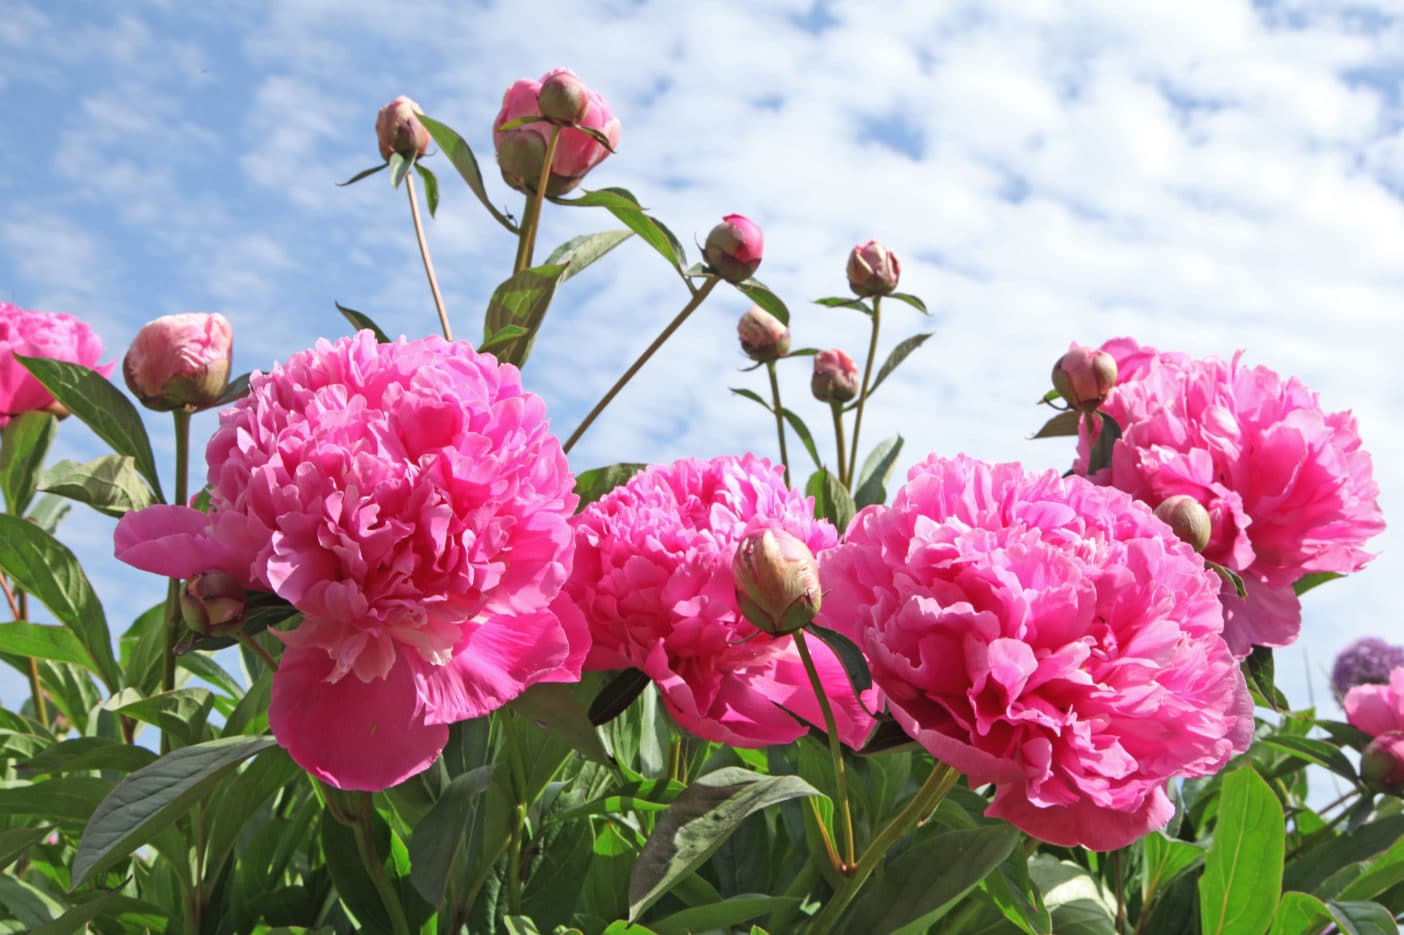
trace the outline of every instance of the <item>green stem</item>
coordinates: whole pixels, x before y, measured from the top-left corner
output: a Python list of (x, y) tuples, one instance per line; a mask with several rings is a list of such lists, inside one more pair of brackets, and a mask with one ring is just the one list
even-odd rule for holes
[(766, 365), (772, 393), (781, 461), (784, 467), (784, 481), (786, 486), (790, 486), (790, 474), (779, 386), (776, 371), (775, 361), (767, 361)]
[[(28, 672), (36, 717), (42, 727), (46, 730), (50, 729), (45, 692), (43, 688), (37, 659), (31, 656), (28, 662)], [(24, 622), (28, 621), (28, 594), (19, 588), (14, 595), (10, 595), (8, 585), (6, 588), (7, 596), (11, 598), (11, 604), (17, 621)]]
[(524, 827), (526, 815), (526, 806), (520, 803), (514, 807), (514, 820), (509, 842), (507, 871), (508, 877), (508, 895), (509, 913), (515, 915), (520, 914), (522, 893), (521, 859)]
[(407, 174), (405, 181), (412, 218), (418, 244), (426, 274), (445, 339), (449, 341), (453, 340), (451, 329), (427, 243), (418, 205), (413, 174)]
[(850, 873), (856, 862), (854, 830), (849, 799), (846, 772), (842, 749), (832, 708), (813, 661), (804, 631), (798, 629), (793, 635), (795, 643), (821, 709), (823, 715), (830, 753), (835, 771), (839, 809), (842, 822), (844, 846), (844, 862), (839, 872)]
[(524, 219), (519, 232), (519, 243), (514, 265), (514, 274), (530, 268), (534, 249), (542, 203), (545, 199), (551, 168), (557, 148), (562, 127), (554, 125), (546, 150), (541, 171), (534, 194), (528, 195)]
[(938, 763), (908, 805), (875, 836), (859, 860), (853, 875), (844, 881), (838, 890), (811, 923), (809, 931), (816, 933), (827, 933), (837, 930), (837, 922), (856, 897), (866, 881), (881, 863), (892, 846), (922, 817), (930, 813), (956, 783), (959, 774), (947, 765)]
[[(175, 688), (176, 661), (175, 648), (179, 638), (181, 621), (179, 600), (181, 581), (177, 578), (171, 578), (168, 583), (165, 616), (166, 623), (163, 662), (162, 691), (169, 692)], [(175, 504), (186, 505), (188, 498), (189, 443), (191, 412), (183, 407), (172, 411), (175, 440)], [(171, 739), (168, 732), (162, 731), (161, 753), (169, 752), (171, 748)]]
[(629, 381), (705, 299), (720, 280), (712, 273), (679, 313), (634, 362), (591, 410), (563, 445), (563, 451), (567, 454), (593, 422)]
[(385, 908), (395, 935), (410, 935), (411, 931), (402, 905), (382, 862), (376, 852), (373, 837), (371, 794), (364, 792), (346, 793), (350, 805), (347, 816), (343, 818), (334, 811), (333, 816), (345, 822), (353, 832), (360, 858)]
[(842, 417), (842, 402), (831, 402), (831, 409), (833, 417), (838, 462), (837, 466), (839, 483), (848, 486), (847, 475), (845, 468), (845, 441)]
[(263, 661), (270, 671), (276, 673), (278, 669), (278, 662), (264, 646), (254, 637), (241, 630), (234, 632), (235, 638)]
[(1121, 852), (1119, 850), (1111, 852), (1111, 862), (1114, 879), (1114, 887), (1116, 906), (1115, 930), (1118, 935), (1125, 935), (1127, 919), (1122, 876)]
[(840, 479), (845, 485), (851, 487), (853, 480), (852, 473), (856, 473), (860, 431), (864, 410), (870, 390), (872, 372), (877, 350), (880, 322), (880, 309), (881, 295), (873, 298), (872, 325), (870, 341), (863, 382), (856, 411), (849, 463), (850, 475)]

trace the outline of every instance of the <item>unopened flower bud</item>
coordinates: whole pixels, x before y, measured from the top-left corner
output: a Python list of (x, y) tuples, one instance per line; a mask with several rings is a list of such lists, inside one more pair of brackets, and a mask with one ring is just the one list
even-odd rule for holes
[(738, 321), (738, 334), (742, 350), (751, 359), (758, 362), (770, 362), (788, 355), (791, 337), (788, 327), (778, 319), (757, 305), (753, 305)]
[(1191, 495), (1174, 495), (1163, 501), (1154, 511), (1157, 517), (1167, 524), (1181, 540), (1189, 544), (1197, 552), (1201, 552), (1207, 546), (1212, 532), (1211, 519), (1205, 507)]
[(851, 290), (860, 297), (884, 296), (892, 293), (897, 287), (900, 276), (900, 263), (896, 255), (886, 246), (874, 239), (852, 248), (847, 265), (847, 275)]
[(418, 158), (427, 151), (431, 136), (418, 117), (424, 113), (417, 103), (405, 96), (400, 96), (380, 109), (377, 116), (376, 129), (380, 153), (387, 161), (394, 152), (408, 159)]
[(553, 123), (564, 125), (579, 124), (587, 113), (590, 105), (588, 89), (572, 71), (560, 69), (548, 74), (544, 79), (537, 97), (539, 113)]
[(220, 314), (188, 313), (160, 317), (141, 328), (124, 358), (123, 373), (128, 387), (145, 406), (157, 411), (168, 411), (180, 408), (203, 409), (214, 404), (226, 389), (232, 358), (232, 331), (228, 321)]
[(1367, 787), (1376, 791), (1393, 795), (1404, 795), (1404, 731), (1395, 730), (1380, 734), (1369, 743), (1362, 754), (1360, 775)]
[(732, 565), (738, 607), (747, 619), (761, 631), (771, 635), (791, 633), (809, 624), (820, 608), (822, 596), (816, 559), (804, 542), (782, 529), (763, 529), (746, 535), (737, 546)]
[(1054, 387), (1071, 406), (1089, 412), (1096, 410), (1103, 402), (1115, 385), (1117, 378), (1117, 366), (1115, 358), (1107, 352), (1093, 348), (1078, 346), (1070, 350), (1059, 359), (1052, 370), (1052, 380)]
[(831, 349), (815, 355), (811, 387), (812, 393), (820, 402), (843, 403), (855, 398), (859, 388), (859, 377), (857, 365), (847, 353), (840, 349)]
[(510, 186), (522, 192), (533, 192), (537, 186), (545, 158), (547, 143), (536, 133), (523, 127), (500, 133), (497, 142), (497, 158), (503, 179)]
[(211, 570), (198, 574), (187, 582), (181, 594), (181, 614), (186, 626), (194, 632), (207, 636), (226, 634), (242, 626), (246, 605), (245, 589), (237, 579), (223, 571)]
[(763, 248), (763, 237), (760, 228), (748, 218), (738, 214), (728, 215), (708, 233), (703, 249), (704, 259), (709, 267), (723, 279), (732, 283), (740, 283), (751, 277), (761, 263)]

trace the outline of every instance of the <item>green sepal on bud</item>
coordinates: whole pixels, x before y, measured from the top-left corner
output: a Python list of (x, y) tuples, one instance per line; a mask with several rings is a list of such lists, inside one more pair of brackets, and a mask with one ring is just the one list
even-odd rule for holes
[(762, 529), (745, 536), (737, 546), (732, 565), (738, 608), (750, 623), (762, 632), (775, 636), (792, 633), (808, 625), (820, 609), (822, 598), (817, 563), (811, 551), (801, 540), (781, 529)]
[(185, 584), (180, 599), (182, 620), (190, 630), (203, 636), (227, 635), (239, 629), (243, 624), (247, 603), (244, 585), (227, 572), (211, 570), (196, 575)]

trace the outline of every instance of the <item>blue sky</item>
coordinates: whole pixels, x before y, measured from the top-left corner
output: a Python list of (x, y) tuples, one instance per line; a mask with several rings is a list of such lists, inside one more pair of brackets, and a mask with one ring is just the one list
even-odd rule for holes
[[(843, 262), (851, 245), (876, 236), (902, 256), (904, 289), (923, 295), (936, 314), (930, 322), (897, 305), (885, 316), (883, 350), (929, 323), (937, 333), (881, 391), (863, 429), (869, 443), (899, 431), (908, 439), (901, 469), (931, 451), (1064, 468), (1072, 455), (1061, 441), (1030, 442), (1051, 363), (1069, 344), (1128, 334), (1160, 348), (1246, 358), (1307, 381), (1330, 409), (1353, 408), (1375, 462), (1387, 519), (1404, 504), (1404, 128), (1397, 82), (1404, 71), (1404, 8), (1397, 3), (988, 3), (632, 2), (395, 3), (289, 0), (268, 4), (147, 2), (42, 4), (11, 0), (0, 24), (0, 105), (11, 161), (0, 182), (0, 300), (88, 319), (117, 358), (145, 320), (181, 310), (221, 311), (234, 323), (238, 370), (262, 368), (321, 337), (345, 333), (334, 301), (365, 310), (393, 334), (426, 335), (436, 327), (403, 199), (381, 176), (343, 190), (333, 184), (378, 161), (372, 127), (377, 107), (403, 92), (459, 131), (477, 151), (496, 203), (520, 214), (520, 198), (496, 178), (489, 125), (510, 82), (565, 64), (606, 97), (623, 123), (621, 147), (587, 182), (629, 187), (689, 245), (726, 213), (743, 212), (763, 225), (768, 251), (759, 275), (791, 304), (796, 344), (862, 350), (867, 326), (855, 314), (805, 304), (844, 291)], [(748, 303), (719, 290), (572, 454), (575, 468), (749, 449), (773, 454), (772, 424), (727, 386), (762, 388), (757, 374), (740, 375), (733, 323)], [(631, 242), (562, 290), (526, 375), (566, 431), (687, 298), (675, 275), (643, 245)], [(1294, 702), (1306, 703), (1308, 672), (1320, 702), (1331, 655), (1352, 637), (1374, 632), (1404, 641), (1394, 584), (1404, 579), (1404, 534), (1392, 529), (1374, 543), (1381, 555), (1367, 572), (1311, 594), (1301, 644), (1279, 654), (1278, 673)], [(457, 332), (476, 337), (487, 297), (510, 268), (513, 246), (439, 157), (431, 159), (445, 193), (428, 233)], [(74, 511), (66, 533), (89, 564), (116, 628), (162, 595), (161, 582), (126, 576), (110, 559), (110, 522)], [(540, 244), (615, 225), (602, 212), (550, 211)], [(829, 446), (825, 414), (807, 398), (807, 362), (784, 371), (784, 393)], [(80, 426), (65, 424), (60, 455), (89, 458), (97, 449)], [(169, 453), (166, 420), (147, 420)]]

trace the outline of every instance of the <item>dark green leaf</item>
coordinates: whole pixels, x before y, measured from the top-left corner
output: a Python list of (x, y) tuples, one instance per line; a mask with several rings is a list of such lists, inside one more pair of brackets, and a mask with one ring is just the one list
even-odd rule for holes
[(108, 454), (59, 475), (45, 478), (44, 490), (88, 505), (106, 515), (119, 518), (131, 511), (142, 509), (156, 502), (154, 495), (137, 472), (134, 459), (126, 455)]
[(1230, 584), (1234, 587), (1237, 597), (1241, 599), (1246, 598), (1246, 591), (1243, 579), (1231, 569), (1205, 558), (1205, 565), (1219, 575), (1225, 582)]
[(870, 397), (890, 374), (915, 350), (931, 337), (933, 333), (919, 333), (904, 340), (895, 347), (881, 366), (875, 379), (868, 392)]
[(1312, 572), (1304, 575), (1293, 584), (1294, 591), (1299, 596), (1327, 582), (1344, 576), (1335, 572)]
[(858, 645), (845, 635), (835, 630), (812, 623), (805, 630), (821, 640), (830, 648), (841, 663), (849, 679), (857, 692), (868, 690), (872, 685), (871, 675), (866, 659)]
[(1289, 706), (1287, 699), (1275, 686), (1274, 663), (1271, 647), (1255, 646), (1249, 656), (1242, 661), (1241, 665), (1247, 684), (1257, 703), (1274, 710), (1286, 710)]
[(431, 904), (441, 904), (454, 860), (466, 842), (467, 830), (479, 804), (479, 797), (487, 789), (492, 777), (493, 767), (489, 765), (476, 768), (453, 779), (424, 819), (417, 823), (410, 841), (411, 881), (422, 897)]
[(0, 432), (0, 490), (10, 513), (22, 515), (33, 498), (44, 459), (54, 435), (57, 420), (52, 415), (42, 412), (24, 412), (15, 415)]
[(1263, 744), (1324, 767), (1353, 782), (1357, 782), (1357, 774), (1350, 761), (1339, 748), (1326, 741), (1293, 735), (1278, 734), (1263, 739)]
[(650, 923), (651, 929), (659, 935), (691, 935), (698, 932), (729, 932), (746, 921), (798, 906), (800, 899), (747, 893), (734, 896), (720, 902), (683, 909), (664, 918)]
[(388, 162), (392, 186), (398, 188), (405, 179), (414, 162), (397, 152), (390, 155)]
[(591, 723), (598, 726), (607, 723), (624, 712), (644, 691), (652, 681), (644, 672), (631, 668), (620, 671), (601, 689), (589, 707), (588, 716)]
[(160, 502), (164, 500), (151, 445), (139, 413), (130, 401), (106, 379), (91, 369), (70, 362), (16, 355), (16, 359), (23, 363), (58, 401), (118, 453), (133, 456), (139, 472), (150, 484)]
[(700, 866), (749, 815), (791, 799), (819, 795), (818, 791), (797, 776), (767, 776), (736, 767), (727, 767), (696, 779), (660, 817), (637, 859), (630, 879), (629, 908), (630, 918), (636, 918), (659, 898)]
[(482, 342), (477, 349), (480, 352), (487, 351), (496, 346), (508, 343), (528, 333), (525, 327), (511, 325), (501, 329)]
[(855, 496), (855, 506), (860, 509), (869, 505), (885, 503), (887, 495), (886, 487), (904, 442), (903, 436), (897, 435), (879, 442), (868, 455), (858, 476), (857, 489)]
[(752, 278), (736, 284), (736, 288), (754, 303), (772, 315), (784, 324), (788, 325), (790, 320), (790, 314), (785, 303), (766, 286), (758, 280)]
[(490, 337), (506, 327), (515, 325), (526, 329), (526, 334), (495, 354), (500, 361), (521, 367), (529, 356), (536, 335), (567, 267), (558, 264), (533, 267), (514, 274), (496, 288), (491, 298), (485, 315), (484, 336)]
[(822, 468), (809, 478), (804, 492), (815, 499), (815, 516), (829, 520), (838, 530), (841, 535), (845, 532), (856, 510), (853, 499), (847, 490), (831, 472)]
[(488, 197), (477, 161), (468, 144), (451, 128), (435, 120), (421, 115), (420, 119), (436, 143), (483, 205), (501, 225), (514, 234), (518, 233), (518, 228), (494, 206)]
[(1345, 886), (1337, 896), (1343, 900), (1368, 900), (1383, 894), (1404, 882), (1404, 838), (1391, 846), (1387, 851), (1371, 861), (1361, 874)]
[(343, 306), (339, 303), (334, 303), (336, 308), (357, 330), (368, 330), (372, 331), (378, 343), (384, 344), (391, 343), (384, 331), (368, 316), (358, 311)]
[(1031, 439), (1057, 437), (1078, 436), (1081, 414), (1078, 410), (1070, 409), (1058, 413), (1050, 418), (1044, 425)]
[(221, 779), (245, 760), (277, 744), (273, 737), (236, 737), (216, 740), (175, 750), (126, 778), (102, 801), (87, 824), (72, 864), (73, 887), (81, 886), (94, 871), (130, 853), (180, 817), (198, 800), (210, 792)]
[(244, 373), (232, 379), (210, 408), (217, 408), (228, 405), (241, 399), (248, 395), (250, 388), (249, 383), (250, 373)]
[(58, 821), (76, 828), (88, 820), (103, 798), (112, 788), (112, 783), (107, 780), (88, 776), (58, 776), (29, 785), (0, 788), (0, 813), (9, 816), (29, 816)]
[(774, 413), (770, 403), (758, 394), (750, 389), (730, 387), (732, 393), (753, 401), (759, 404), (769, 413)]
[(547, 258), (544, 265), (563, 265), (568, 267), (560, 279), (563, 282), (578, 274), (629, 238), (635, 234), (630, 230), (611, 230), (597, 233), (578, 236), (558, 246)]
[(565, 206), (580, 207), (588, 207), (623, 208), (645, 210), (641, 204), (631, 192), (624, 188), (618, 186), (586, 191), (574, 198), (550, 198), (554, 202)]
[(921, 299), (914, 295), (906, 293), (899, 293), (893, 292), (889, 297), (895, 300), (900, 301), (916, 309), (923, 314), (928, 315), (930, 314), (925, 304)]
[(432, 217), (436, 214), (440, 195), (437, 177), (428, 167), (416, 162), (415, 168), (423, 183), (425, 191), (426, 205), (429, 213)]
[(1328, 901), (1326, 904), (1340, 935), (1398, 935), (1399, 930), (1392, 911), (1383, 905), (1371, 902), (1344, 902)]
[(1394, 847), (1404, 834), (1404, 815), (1395, 814), (1371, 821), (1352, 833), (1340, 835), (1295, 857), (1286, 868), (1283, 879), (1283, 889), (1317, 892), (1331, 875), (1352, 864), (1364, 862)]
[(807, 426), (799, 416), (790, 409), (782, 407), (781, 412), (782, 416), (794, 431), (810, 456), (816, 468), (822, 468), (822, 463), (814, 439)]
[(143, 697), (133, 689), (127, 688), (103, 702), (103, 709), (116, 714), (121, 714), (154, 726), (187, 742), (200, 740), (215, 697), (209, 690), (201, 688), (182, 688)]
[(611, 767), (613, 762), (585, 708), (578, 699), (573, 686), (556, 683), (543, 683), (532, 687), (508, 705), (511, 709), (561, 738), (579, 753), (589, 759)]
[(177, 657), (177, 666), (221, 690), (228, 699), (236, 701), (244, 695), (244, 687), (240, 680), (227, 671), (212, 657), (198, 652), (187, 652)]
[(129, 773), (149, 765), (156, 755), (146, 748), (102, 737), (81, 737), (64, 741), (43, 751), (19, 766), (23, 772), (35, 774), (59, 773), (83, 770), (115, 771)]
[(69, 909), (49, 922), (31, 929), (28, 935), (71, 935), (88, 932), (88, 923), (103, 913), (122, 893), (118, 890), (104, 892)]
[(1198, 883), (1201, 924), (1205, 935), (1244, 935), (1262, 933), (1273, 915), (1282, 887), (1285, 828), (1281, 804), (1269, 786), (1247, 762), (1224, 776), (1213, 840), (1206, 856), (1204, 872)]
[(589, 504), (598, 500), (627, 481), (634, 475), (646, 468), (647, 464), (624, 462), (587, 470), (577, 475), (575, 481), (575, 492), (580, 499), (577, 511), (582, 510)]
[(41, 825), (36, 827), (18, 828), (0, 831), (0, 868), (4, 868), (24, 853), (28, 848), (42, 840), (53, 830), (53, 826)]
[(343, 187), (348, 186), (383, 170), (390, 164), (386, 162), (361, 171), (342, 183), (337, 183), (338, 187)]
[(854, 309), (870, 315), (872, 309), (864, 302), (854, 297), (827, 297), (814, 300), (814, 304), (829, 307), (841, 307)]
[(1116, 441), (1121, 437), (1121, 429), (1114, 419), (1104, 413), (1095, 414), (1100, 418), (1100, 428), (1091, 448), (1087, 473), (1091, 475), (1110, 467), (1113, 449)]

